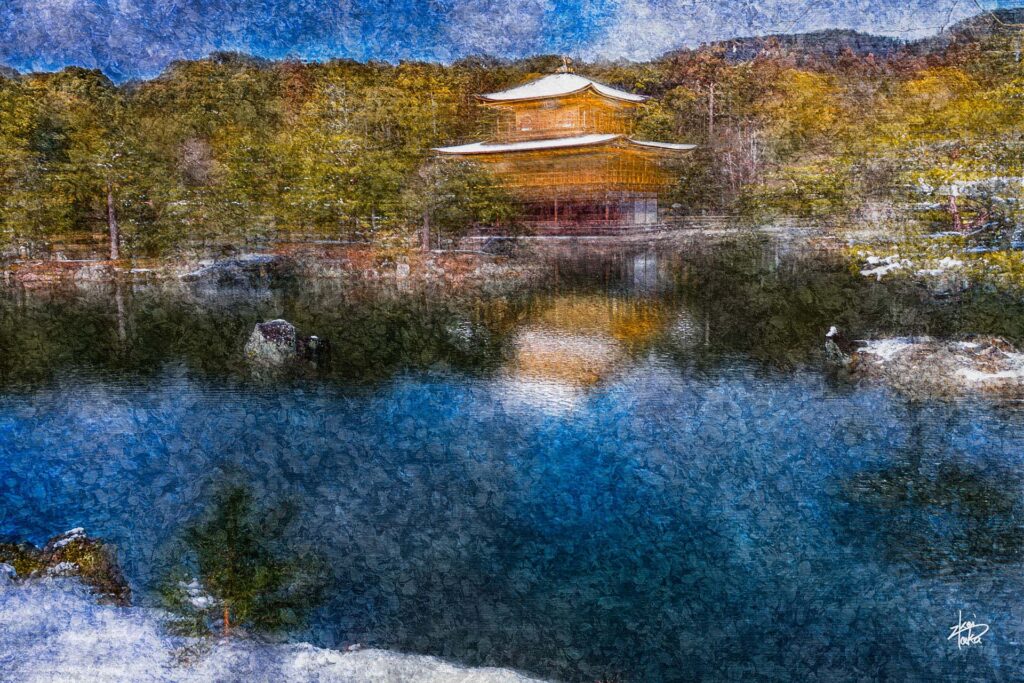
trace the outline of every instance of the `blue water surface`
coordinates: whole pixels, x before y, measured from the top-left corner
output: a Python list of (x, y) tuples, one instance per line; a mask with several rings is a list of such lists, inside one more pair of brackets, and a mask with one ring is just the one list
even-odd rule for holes
[[(41, 540), (76, 525), (115, 544), (127, 574), (144, 602), (170, 562), (174, 538), (224, 481), (244, 482), (260, 501), (295, 503), (297, 530), (289, 542), (297, 549), (314, 549), (326, 556), (331, 590), (298, 637), (333, 647), (351, 642), (443, 656), (470, 664), (510, 666), (539, 675), (569, 681), (808, 680), (1018, 680), (1024, 675), (1021, 470), (1024, 412), (984, 400), (910, 401), (883, 387), (839, 380), (814, 363), (766, 364), (734, 350), (709, 363), (680, 363), (681, 348), (650, 344), (604, 365), (598, 382), (521, 371), (513, 342), (506, 364), (481, 372), (453, 367), (409, 367), (375, 383), (316, 380), (252, 383), (196, 372), (185, 363), (167, 362), (151, 375), (73, 368), (0, 396), (0, 536)], [(947, 638), (960, 613), (991, 626), (981, 645), (963, 649)], [(702, 344), (700, 320), (685, 329), (695, 358)]]

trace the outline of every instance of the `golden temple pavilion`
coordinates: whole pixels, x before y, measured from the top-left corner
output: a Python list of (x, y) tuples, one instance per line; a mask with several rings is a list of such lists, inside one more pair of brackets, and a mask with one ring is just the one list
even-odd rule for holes
[(658, 224), (658, 194), (677, 180), (671, 171), (671, 163), (696, 145), (639, 140), (631, 136), (633, 114), (646, 97), (613, 88), (573, 73), (565, 69), (509, 90), (477, 96), (483, 105), (496, 109), (497, 121), (494, 137), (485, 141), (434, 149), (441, 155), (474, 160), (485, 165), (522, 203), (524, 220), (536, 228), (559, 231), (617, 229)]

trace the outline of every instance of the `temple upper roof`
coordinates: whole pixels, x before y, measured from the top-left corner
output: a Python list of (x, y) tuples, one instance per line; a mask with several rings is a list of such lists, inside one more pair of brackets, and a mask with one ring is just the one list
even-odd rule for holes
[(606, 97), (622, 101), (638, 103), (647, 100), (648, 98), (611, 87), (572, 73), (558, 73), (543, 77), (520, 86), (506, 90), (482, 95), (478, 97), (487, 102), (499, 103), (552, 98), (575, 94), (590, 90)]

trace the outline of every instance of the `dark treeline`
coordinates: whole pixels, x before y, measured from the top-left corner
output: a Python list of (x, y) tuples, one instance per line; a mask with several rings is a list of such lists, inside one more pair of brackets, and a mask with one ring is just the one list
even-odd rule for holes
[[(508, 62), (475, 57), (450, 64), (267, 61), (235, 54), (216, 54), (206, 59), (175, 63), (156, 79), (117, 86), (98, 71), (70, 68), (54, 74), (0, 74), (0, 242), (12, 253), (44, 256), (56, 242), (118, 234), (123, 255), (165, 254), (186, 246), (201, 247), (292, 236), (376, 237), (415, 235), (424, 211), (432, 212), (436, 229), (455, 234), (477, 223), (514, 223), (514, 202), (470, 164), (439, 165), (431, 159), (430, 147), (487, 137), (492, 126), (487, 112), (476, 105), (473, 94), (508, 87), (549, 72), (562, 62), (554, 56)], [(647, 64), (579, 65), (579, 72), (614, 85), (656, 97), (636, 117), (637, 136), (701, 144), (680, 171), (680, 182), (667, 201), (679, 213), (727, 213), (753, 216), (846, 217), (873, 200), (890, 201), (952, 182), (1021, 175), (1021, 122), (1024, 118), (1024, 82), (1018, 29), (981, 30), (975, 21), (968, 39), (870, 52), (845, 33), (823, 34), (812, 52), (801, 42), (760, 39), (741, 60), (728, 43), (673, 53)], [(833, 51), (820, 41), (840, 40)]]

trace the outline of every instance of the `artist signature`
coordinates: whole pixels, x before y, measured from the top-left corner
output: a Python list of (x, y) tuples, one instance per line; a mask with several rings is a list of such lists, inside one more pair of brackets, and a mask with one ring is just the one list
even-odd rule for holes
[(956, 638), (958, 649), (981, 644), (981, 637), (989, 631), (989, 625), (985, 624), (980, 624), (973, 621), (964, 621), (962, 617), (962, 611), (958, 611), (958, 623), (954, 626), (949, 628), (951, 632), (947, 639), (950, 640)]

